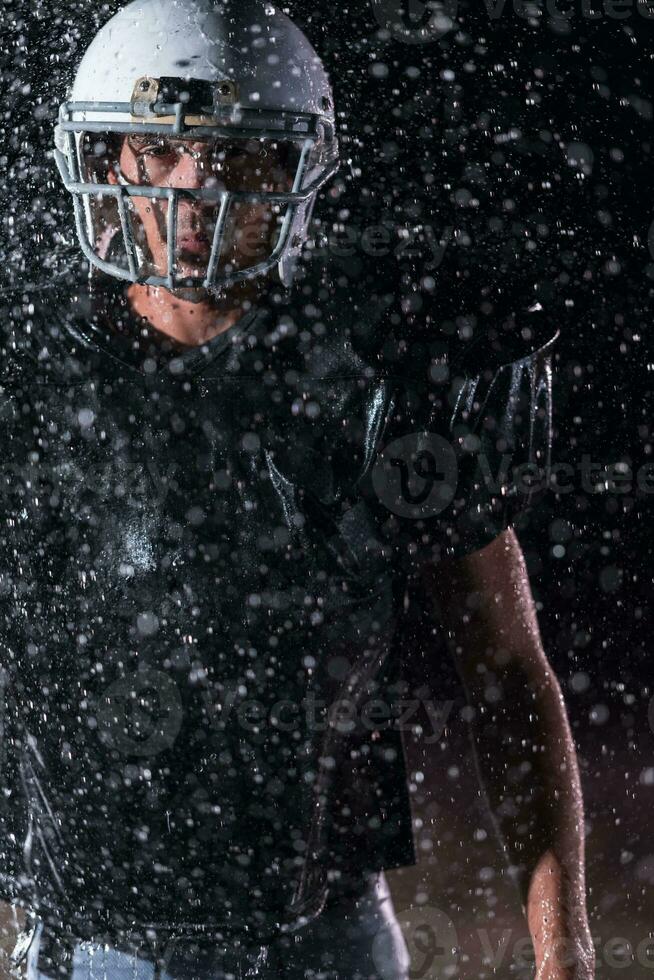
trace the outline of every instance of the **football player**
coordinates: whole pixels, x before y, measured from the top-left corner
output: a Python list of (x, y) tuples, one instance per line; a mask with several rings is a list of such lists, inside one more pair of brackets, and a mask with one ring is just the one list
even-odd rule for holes
[(3, 631), (2, 894), (30, 916), (14, 958), (34, 978), (136, 976), (406, 978), (411, 964), (383, 871), (416, 862), (401, 732), (402, 666), (394, 642), (409, 581), (449, 642), (471, 701), (480, 771), (528, 921), (540, 980), (592, 977), (592, 950), (585, 913), (582, 804), (575, 753), (561, 692), (543, 649), (524, 561), (513, 524), (528, 501), (514, 479), (495, 493), (480, 478), (508, 450), (514, 463), (550, 463), (551, 358), (555, 329), (523, 329), (524, 349), (505, 357), (489, 343), (481, 373), (455, 349), (408, 344), (411, 328), (391, 261), (312, 255), (309, 233), (314, 203), (340, 166), (334, 103), (329, 77), (308, 39), (283, 12), (259, 0), (135, 0), (105, 23), (82, 58), (55, 130), (55, 158), (72, 203), (88, 277), (65, 276), (49, 288), (14, 298), (2, 362), (3, 476), (2, 625)]

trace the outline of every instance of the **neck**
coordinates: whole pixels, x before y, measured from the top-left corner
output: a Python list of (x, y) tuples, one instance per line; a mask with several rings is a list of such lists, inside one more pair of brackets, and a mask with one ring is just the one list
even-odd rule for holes
[(162, 286), (151, 286), (136, 283), (128, 287), (126, 295), (132, 311), (137, 315), (146, 318), (154, 328), (187, 346), (199, 346), (233, 326), (250, 308), (262, 290), (264, 283), (260, 277), (256, 280), (247, 280), (237, 283), (218, 294), (206, 293), (206, 297), (199, 302), (192, 302)]

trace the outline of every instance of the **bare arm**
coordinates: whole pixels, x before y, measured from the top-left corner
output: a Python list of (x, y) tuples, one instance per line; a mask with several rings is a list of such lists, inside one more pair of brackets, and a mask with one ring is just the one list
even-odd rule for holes
[(537, 980), (590, 980), (594, 975), (593, 949), (586, 914), (584, 862), (583, 803), (574, 745), (560, 687), (544, 652), (522, 550), (513, 530), (508, 529), (488, 546), (460, 560), (441, 563), (426, 570), (424, 584), (438, 616), (447, 631), (457, 667), (474, 710), (473, 732), (478, 765), (506, 856), (516, 871), (516, 878), (536, 953)]

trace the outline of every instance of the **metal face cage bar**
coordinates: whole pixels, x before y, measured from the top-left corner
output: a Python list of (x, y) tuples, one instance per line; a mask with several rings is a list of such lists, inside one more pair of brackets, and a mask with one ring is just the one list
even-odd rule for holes
[[(72, 121), (69, 114), (76, 111), (94, 111), (109, 114), (131, 112), (131, 103), (72, 103), (61, 105), (59, 127), (66, 142), (69, 161), (58, 146), (54, 150), (55, 159), (65, 187), (72, 194), (77, 234), (82, 250), (91, 263), (108, 274), (128, 281), (173, 288), (200, 285), (198, 279), (177, 275), (175, 259), (179, 201), (184, 196), (220, 204), (206, 275), (200, 284), (205, 288), (228, 285), (267, 272), (278, 262), (292, 243), (291, 234), (298, 211), (338, 170), (338, 158), (334, 143), (323, 170), (307, 187), (302, 186), (309, 167), (310, 154), (323, 137), (320, 126), (329, 120), (307, 114), (286, 114), (255, 110), (241, 110), (236, 118), (241, 122), (246, 118), (248, 125), (235, 124), (228, 121), (209, 126), (187, 126), (185, 120), (188, 110), (181, 104), (155, 106), (157, 115), (174, 114), (174, 123), (167, 124), (158, 119), (152, 123)], [(177, 189), (129, 184), (115, 185), (83, 181), (74, 136), (85, 132), (145, 133), (161, 135), (183, 134), (190, 139), (209, 135), (233, 138), (279, 138), (301, 142), (302, 146), (291, 192), (248, 192), (202, 189)], [(224, 241), (226, 224), (233, 201), (256, 201), (287, 204), (279, 237), (269, 257), (247, 269), (234, 270), (218, 278), (216, 272)], [(126, 205), (126, 197), (167, 198), (167, 276), (138, 276), (139, 262)], [(84, 219), (82, 203), (90, 215), (90, 197), (93, 193), (116, 197), (124, 248), (130, 271), (99, 257), (92, 246)]]
[[(334, 137), (332, 121), (326, 116), (310, 113), (237, 107), (223, 108), (215, 107), (209, 115), (196, 110), (190, 110), (185, 103), (153, 103), (148, 115), (135, 114), (133, 104), (128, 102), (65, 102), (60, 106), (58, 124), (61, 129), (85, 130), (89, 132), (100, 130), (109, 131), (112, 124), (105, 120), (81, 122), (72, 118), (74, 113), (81, 112), (98, 113), (104, 116), (123, 114), (147, 120), (143, 122), (120, 122), (122, 132), (151, 132), (154, 126), (160, 127), (162, 133), (209, 135), (222, 131), (221, 135), (250, 135), (257, 133), (262, 136), (288, 137), (295, 135), (317, 139), (324, 138), (328, 144)], [(210, 123), (205, 126), (189, 122), (188, 119), (206, 119)], [(164, 122), (163, 118), (173, 117), (173, 122)]]

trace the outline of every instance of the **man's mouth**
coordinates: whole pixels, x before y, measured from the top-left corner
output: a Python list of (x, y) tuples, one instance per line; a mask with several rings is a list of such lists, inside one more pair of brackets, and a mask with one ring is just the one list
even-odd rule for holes
[(185, 232), (180, 235), (178, 239), (179, 248), (182, 253), (187, 253), (193, 255), (202, 255), (210, 253), (210, 243), (208, 237), (202, 233), (190, 232)]

